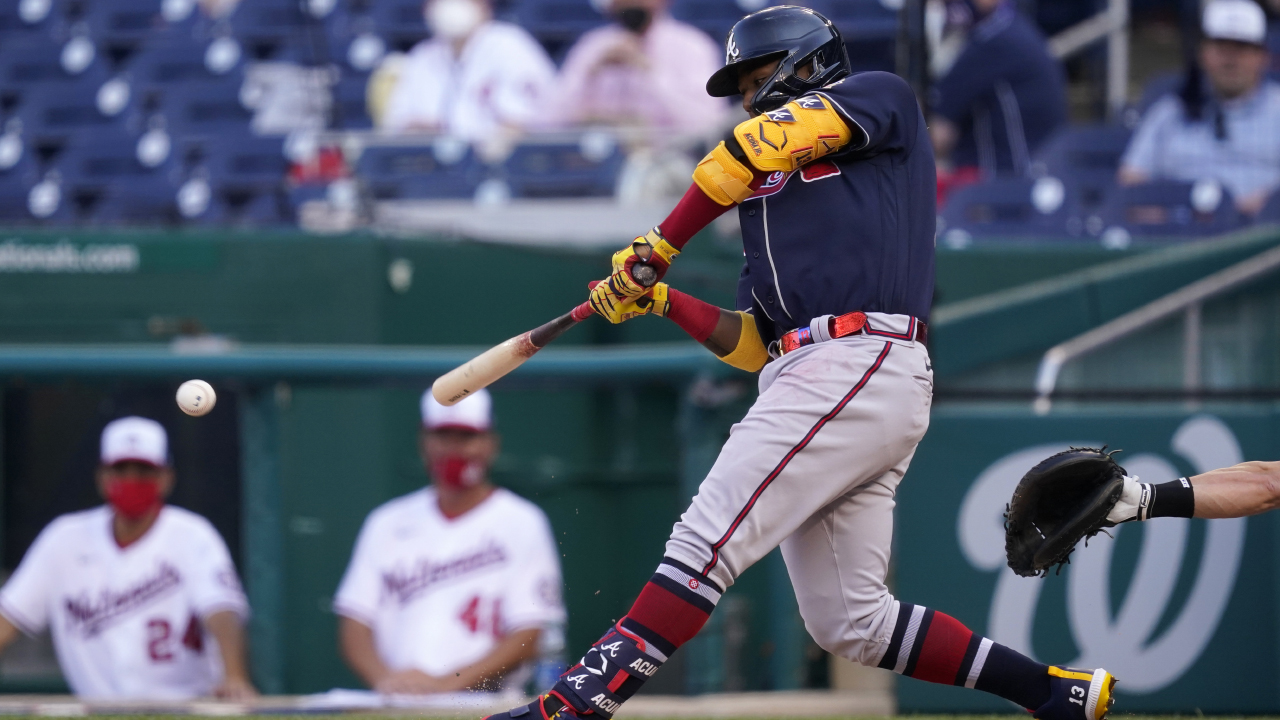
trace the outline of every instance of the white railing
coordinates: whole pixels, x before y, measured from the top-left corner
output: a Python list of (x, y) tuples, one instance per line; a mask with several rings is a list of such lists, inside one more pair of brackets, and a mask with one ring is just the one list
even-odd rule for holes
[(1107, 9), (1063, 31), (1048, 40), (1050, 51), (1057, 59), (1065, 59), (1074, 55), (1101, 39), (1106, 38), (1108, 53), (1107, 82), (1107, 107), (1113, 117), (1117, 116), (1123, 109), (1127, 101), (1129, 65), (1128, 28), (1128, 0), (1109, 0)]
[(1188, 392), (1199, 391), (1201, 382), (1201, 329), (1202, 307), (1205, 301), (1234, 289), (1280, 268), (1280, 245), (1183, 287), (1154, 301), (1049, 349), (1042, 358), (1037, 373), (1035, 410), (1041, 414), (1048, 412), (1061, 368), (1068, 362), (1137, 332), (1180, 312), (1184, 314), (1183, 353), (1183, 388)]

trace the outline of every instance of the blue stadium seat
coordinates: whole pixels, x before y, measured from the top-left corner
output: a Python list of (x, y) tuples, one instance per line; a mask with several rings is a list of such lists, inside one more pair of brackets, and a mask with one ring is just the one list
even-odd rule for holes
[(100, 53), (95, 53), (84, 67), (65, 67), (62, 60), (64, 45), (43, 37), (19, 36), (5, 38), (0, 44), (0, 93), (20, 93), (28, 88), (50, 84), (83, 83), (100, 83), (108, 78), (106, 63)]
[(368, 114), (366, 106), (366, 94), (367, 76), (356, 76), (344, 75), (332, 89), (334, 105), (332, 126), (337, 129), (368, 129), (372, 127), (372, 121)]
[(674, 0), (671, 6), (671, 15), (677, 19), (695, 26), (707, 33), (719, 45), (724, 42), (731, 27), (746, 14), (773, 3), (768, 0), (684, 0)]
[(183, 33), (165, 33), (158, 34), (129, 59), (125, 72), (133, 84), (142, 92), (164, 89), (171, 86), (228, 77), (238, 78), (242, 75), (245, 59), (234, 42), (211, 48), (211, 43), (207, 41), (198, 41)]
[(1247, 223), (1247, 218), (1238, 211), (1228, 191), (1212, 183), (1203, 184), (1175, 181), (1156, 181), (1139, 185), (1115, 188), (1099, 212), (1103, 227), (1121, 227), (1133, 236), (1161, 237), (1214, 235), (1239, 228)]
[(1032, 179), (1016, 177), (998, 177), (956, 189), (950, 195), (943, 211), (940, 238), (944, 244), (965, 246), (969, 237), (1068, 237), (1082, 235), (1083, 227), (1069, 227), (1073, 200), (1064, 184), (1051, 177)]
[(117, 95), (118, 104), (107, 105), (99, 102), (100, 95), (105, 94), (99, 85), (78, 84), (59, 84), (46, 86), (27, 92), (22, 103), (14, 115), (22, 121), (24, 130), (29, 136), (46, 140), (58, 138), (66, 138), (75, 133), (94, 128), (114, 127), (122, 129), (136, 119), (134, 95)]
[(517, 22), (538, 39), (554, 60), (560, 62), (574, 42), (585, 32), (606, 23), (607, 19), (597, 11), (588, 0), (520, 0), (514, 11)]
[(252, 135), (245, 126), (238, 131), (227, 131), (199, 142), (199, 153), (182, 152), (197, 168), (196, 172), (206, 178), (213, 197), (209, 211), (197, 219), (206, 224), (228, 223), (259, 225), (276, 224), (285, 220), (284, 184), (290, 165), (284, 154), (284, 139), (280, 137), (261, 137)]
[(93, 221), (102, 212), (103, 204), (130, 190), (129, 202), (150, 207), (172, 199), (175, 175), (179, 167), (171, 151), (156, 156), (152, 165), (139, 161), (139, 136), (115, 126), (82, 130), (74, 134), (64, 150), (56, 157), (55, 166), (61, 177), (63, 202), (78, 221)]
[(369, 16), (372, 20), (374, 32), (386, 40), (390, 48), (405, 51), (429, 35), (423, 15), (423, 3), (416, 0), (378, 0), (369, 6)]
[(1271, 194), (1267, 202), (1259, 213), (1255, 220), (1259, 223), (1280, 223), (1280, 188)]
[(356, 163), (355, 174), (364, 187), (366, 194), (375, 200), (416, 199), (470, 199), (485, 177), (485, 170), (470, 148), (463, 150), (459, 158), (442, 157), (442, 153), (431, 147), (369, 147), (364, 150)]
[(160, 32), (177, 28), (190, 28), (199, 14), (199, 10), (193, 6), (188, 14), (176, 22), (169, 22), (162, 11), (163, 0), (110, 0), (106, 2), (95, 2), (88, 5), (84, 18), (92, 38), (107, 44), (141, 44)]
[(163, 114), (171, 130), (178, 135), (214, 136), (226, 133), (242, 134), (248, 131), (253, 114), (241, 102), (240, 92), (242, 82), (238, 74), (172, 85), (165, 88), (161, 104)]
[[(29, 14), (24, 17), (22, 0), (0, 0), (0, 37), (11, 38), (17, 35), (29, 33), (47, 33), (52, 29), (65, 23), (65, 0), (51, 0), (44, 14)], [(27, 13), (41, 9), (40, 5), (29, 4), (25, 9)]]
[(34, 147), (28, 143), (22, 133), (16, 132), (17, 126), (11, 126), (0, 137), (0, 222), (10, 223), (35, 220), (28, 206), (30, 190), (42, 178), (42, 169)]
[(1114, 185), (1120, 159), (1127, 147), (1131, 134), (1129, 129), (1115, 125), (1083, 125), (1065, 127), (1042, 145), (1036, 156), (1037, 170), (1060, 178), (1071, 188), (1082, 211), (1090, 211), (1100, 206)]
[(584, 152), (583, 143), (558, 143), (554, 144), (527, 144), (519, 146), (503, 164), (504, 178), (510, 187), (514, 197), (529, 198), (562, 197), (605, 197), (614, 195), (617, 178), (625, 162), (625, 155), (613, 144), (593, 157)]

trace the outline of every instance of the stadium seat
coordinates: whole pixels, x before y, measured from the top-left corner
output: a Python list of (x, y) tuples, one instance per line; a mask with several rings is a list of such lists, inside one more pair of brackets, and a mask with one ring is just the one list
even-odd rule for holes
[(597, 139), (604, 144), (596, 148), (591, 147), (592, 140), (598, 140), (587, 134), (580, 143), (528, 144), (518, 146), (502, 167), (504, 178), (511, 189), (512, 197), (529, 198), (566, 197), (604, 197), (613, 196), (618, 176), (625, 162), (625, 156), (609, 138), (603, 136)]
[(1255, 220), (1259, 223), (1280, 223), (1280, 190), (1276, 190), (1270, 196), (1267, 202), (1259, 213)]
[(485, 169), (469, 147), (459, 146), (442, 152), (440, 147), (369, 147), (364, 150), (355, 165), (355, 174), (363, 186), (366, 194), (374, 200), (419, 199), (470, 199), (485, 177)]
[(192, 174), (198, 174), (206, 179), (212, 196), (209, 211), (197, 219), (207, 224), (226, 222), (257, 225), (275, 224), (284, 220), (284, 183), (290, 165), (284, 154), (284, 139), (280, 137), (261, 137), (250, 134), (247, 125), (236, 131), (229, 130), (198, 142), (199, 152), (193, 152), (189, 145), (179, 152), (183, 160), (196, 166)]
[(332, 89), (334, 101), (332, 127), (336, 129), (368, 129), (372, 127), (372, 121), (366, 109), (366, 94), (367, 76), (356, 76), (344, 75)]
[(373, 24), (373, 31), (387, 42), (388, 48), (400, 51), (407, 51), (415, 44), (429, 35), (423, 15), (423, 3), (416, 0), (379, 0), (371, 3), (367, 13)]
[(1156, 181), (1139, 185), (1118, 188), (1109, 195), (1099, 214), (1103, 227), (1123, 229), (1133, 236), (1161, 237), (1211, 235), (1237, 229), (1248, 221), (1237, 209), (1228, 191), (1215, 181), (1202, 181), (1198, 183), (1174, 181)]
[(1042, 145), (1036, 156), (1032, 173), (1042, 173), (1058, 177), (1070, 187), (1081, 211), (1088, 212), (1100, 206), (1114, 185), (1119, 162), (1129, 142), (1131, 131), (1121, 126), (1111, 125), (1083, 125), (1065, 127)]
[(588, 0), (520, 0), (514, 11), (517, 22), (537, 38), (557, 64), (562, 60), (574, 42), (585, 32), (606, 23), (606, 18), (597, 11)]
[(34, 220), (29, 208), (29, 196), (31, 188), (41, 179), (41, 166), (35, 150), (19, 130), (19, 125), (7, 124), (4, 132), (0, 134), (0, 222), (10, 223)]
[(772, 4), (771, 0), (675, 0), (671, 7), (671, 15), (677, 19), (695, 26), (707, 33), (718, 45), (724, 42), (731, 27), (746, 14)]
[[(172, 196), (173, 174), (179, 166), (165, 144), (159, 148), (160, 152), (150, 154), (148, 163), (144, 163), (140, 158), (147, 158), (144, 138), (117, 127), (99, 127), (76, 132), (54, 162), (61, 177), (63, 199), (77, 220), (87, 221), (99, 216), (103, 203), (127, 190), (135, 190), (130, 196), (130, 202), (141, 203), (146, 199), (157, 204)], [(143, 190), (157, 193), (157, 188), (168, 188), (164, 196), (152, 197), (142, 195)]]
[(939, 236), (944, 244), (965, 246), (970, 238), (1011, 237), (1052, 237), (1063, 238), (1083, 235), (1083, 227), (1069, 225), (1073, 200), (1064, 184), (1052, 176), (1033, 179), (1015, 177), (999, 177), (955, 189), (949, 197), (943, 213)]
[(241, 79), (237, 74), (218, 78), (209, 78), (167, 86), (163, 91), (161, 107), (171, 130), (179, 135), (214, 136), (224, 133), (246, 133), (253, 115), (241, 100)]
[(7, 39), (22, 34), (48, 33), (51, 29), (65, 23), (65, 0), (51, 0), (47, 6), (28, 3), (24, 6), (23, 0), (0, 0), (0, 35)]
[(99, 42), (110, 45), (119, 44), (137, 45), (155, 37), (157, 33), (178, 28), (189, 29), (199, 14), (194, 2), (188, 8), (176, 3), (177, 12), (171, 9), (166, 15), (163, 0), (111, 0), (107, 2), (95, 2), (88, 5), (84, 20), (88, 27), (90, 36)]
[(42, 139), (63, 138), (86, 129), (109, 127), (123, 128), (136, 118), (132, 94), (125, 92), (112, 95), (111, 88), (104, 89), (100, 86), (76, 83), (48, 85), (28, 92), (14, 116), (22, 121), (24, 129), (29, 136)]
[[(76, 83), (81, 84), (101, 83), (110, 77), (105, 62), (96, 51), (78, 57), (79, 63), (64, 64), (64, 45), (42, 37), (22, 37), (6, 38), (0, 44), (0, 93), (19, 99), (24, 91), (36, 86)], [(67, 53), (67, 59), (71, 59), (72, 53)]]

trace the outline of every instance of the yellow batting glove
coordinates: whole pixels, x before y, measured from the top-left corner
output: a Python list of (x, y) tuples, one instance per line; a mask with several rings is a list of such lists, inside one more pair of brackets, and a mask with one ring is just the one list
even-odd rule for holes
[[(635, 239), (632, 244), (612, 255), (612, 267), (615, 274), (625, 269), (629, 270), (636, 262), (646, 262), (654, 266), (658, 273), (658, 277), (660, 281), (676, 256), (681, 252), (668, 242), (656, 226), (646, 234)], [(649, 248), (648, 260), (644, 260), (637, 250), (643, 247)]]
[(665, 317), (669, 308), (668, 287), (665, 283), (658, 283), (651, 288), (647, 289), (645, 294), (633, 299), (621, 298), (610, 291), (608, 281), (596, 283), (592, 288), (589, 301), (593, 310), (613, 324), (619, 324), (634, 317), (651, 314), (661, 317)]

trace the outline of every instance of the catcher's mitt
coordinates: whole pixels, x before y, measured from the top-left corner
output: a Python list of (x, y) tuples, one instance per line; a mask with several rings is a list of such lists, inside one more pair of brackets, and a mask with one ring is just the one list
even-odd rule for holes
[(1054, 455), (1042, 461), (1025, 474), (1017, 486), (1005, 514), (1007, 564), (1018, 575), (1028, 577), (1047, 575), (1050, 568), (1066, 564), (1078, 541), (1095, 535), (1112, 524), (1106, 522), (1107, 515), (1119, 499), (1123, 491), (1125, 471), (1104, 448), (1074, 448)]

